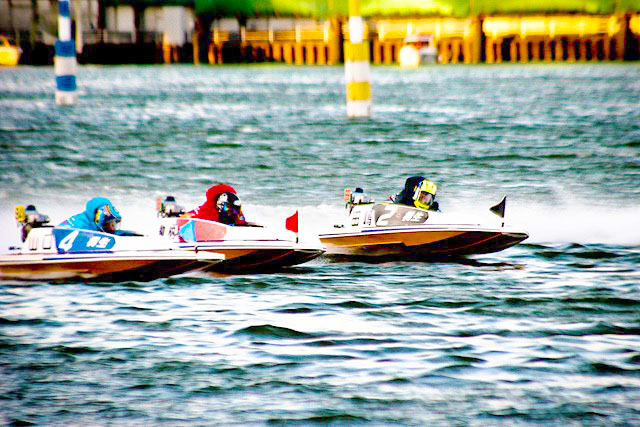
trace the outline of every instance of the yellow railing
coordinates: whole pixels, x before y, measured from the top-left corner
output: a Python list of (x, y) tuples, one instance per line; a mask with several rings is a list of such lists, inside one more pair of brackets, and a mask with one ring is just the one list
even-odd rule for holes
[(258, 31), (243, 31), (241, 35), (243, 42), (268, 42), (273, 43), (274, 41), (289, 42), (323, 41), (327, 41), (329, 37), (329, 29), (327, 25), (317, 25), (315, 26), (297, 26), (292, 30), (280, 30)]
[(529, 16), (527, 17), (491, 17), (485, 18), (483, 25), (484, 34), (494, 38), (517, 35), (522, 37), (531, 36), (579, 36), (602, 35), (614, 36), (620, 29), (620, 24), (618, 16)]
[(230, 35), (228, 32), (224, 31), (219, 31), (218, 29), (214, 29), (212, 33), (212, 40), (214, 44), (219, 44), (230, 40)]
[[(620, 18), (616, 16), (568, 16), (486, 17), (483, 22), (483, 31), (486, 36), (495, 38), (513, 36), (525, 37), (530, 36), (581, 36), (604, 35), (613, 36), (621, 30)], [(418, 19), (378, 20), (371, 23), (379, 41), (403, 40), (409, 35), (432, 34), (436, 39), (445, 38), (467, 38), (472, 36), (472, 19), (430, 18), (431, 19)], [(329, 21), (324, 24), (313, 26), (296, 26), (294, 30), (242, 31), (243, 42), (271, 42), (278, 41), (285, 42), (328, 41), (330, 32)], [(214, 30), (212, 37), (216, 44), (230, 40), (228, 32)], [(632, 16), (629, 23), (631, 31), (640, 35), (640, 13)], [(344, 24), (343, 33), (345, 39), (349, 38), (348, 25)], [(369, 33), (369, 27), (365, 24), (363, 35), (367, 40)]]
[(242, 31), (242, 42), (271, 42), (274, 40), (274, 36), (273, 31)]
[[(589, 15), (534, 15), (530, 16), (499, 16), (461, 19), (449, 18), (383, 19), (366, 21), (363, 30), (364, 40), (371, 38), (371, 59), (374, 64), (390, 64), (397, 61), (399, 52), (410, 36), (432, 35), (432, 45), (438, 49), (440, 61), (444, 63), (479, 63), (483, 58), (484, 51), (487, 63), (500, 62), (504, 60), (526, 62), (530, 60), (534, 61), (619, 60), (624, 58), (626, 26), (624, 15), (599, 16)], [(250, 31), (241, 28), (240, 37), (243, 45), (265, 49), (272, 60), (300, 64), (327, 63), (334, 64), (340, 61), (339, 31), (336, 27), (338, 20), (328, 20), (320, 24), (298, 24), (285, 30), (272, 30)], [(222, 47), (230, 38), (230, 34), (216, 29), (212, 35), (212, 46), (210, 50), (210, 63), (222, 62)], [(640, 36), (640, 14), (633, 14), (628, 21), (629, 30)], [(350, 40), (349, 27), (347, 22), (342, 21), (342, 40)], [(485, 45), (481, 46), (483, 32), (486, 37)], [(560, 38), (566, 38), (567, 42), (558, 42)]]
[(433, 34), (435, 38), (448, 37), (446, 38), (464, 37), (469, 35), (470, 20), (460, 20), (448, 18), (434, 18), (432, 19), (398, 20), (382, 20), (376, 21), (375, 27), (380, 41), (399, 39), (403, 39), (410, 35), (421, 34)]

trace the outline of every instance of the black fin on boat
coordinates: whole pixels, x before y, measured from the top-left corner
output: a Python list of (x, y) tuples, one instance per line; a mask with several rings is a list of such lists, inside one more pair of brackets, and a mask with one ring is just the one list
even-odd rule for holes
[(504, 196), (502, 200), (497, 204), (494, 206), (490, 208), (490, 211), (502, 218), (504, 218), (506, 206), (506, 196)]

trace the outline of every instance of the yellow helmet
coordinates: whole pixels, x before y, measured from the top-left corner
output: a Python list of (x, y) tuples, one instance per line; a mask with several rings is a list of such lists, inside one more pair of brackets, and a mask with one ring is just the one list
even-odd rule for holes
[(425, 179), (420, 182), (414, 189), (414, 196), (413, 194), (414, 205), (418, 208), (424, 209), (426, 210), (430, 208), (434, 202), (437, 190), (437, 185), (430, 181)]

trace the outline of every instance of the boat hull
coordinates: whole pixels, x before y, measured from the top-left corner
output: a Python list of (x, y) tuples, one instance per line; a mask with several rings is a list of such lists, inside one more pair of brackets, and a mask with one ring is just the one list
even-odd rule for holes
[(76, 279), (106, 281), (148, 281), (209, 267), (209, 263), (191, 260), (168, 259), (160, 260), (108, 259), (73, 261), (45, 260), (39, 262), (23, 263), (0, 263), (0, 279), (35, 280), (65, 280)]
[(124, 237), (86, 230), (75, 230), (67, 228), (54, 228), (46, 227), (31, 230), (22, 249), (0, 257), (0, 279), (29, 280), (69, 280), (73, 279), (107, 281), (148, 281), (196, 270), (203, 269), (221, 261), (224, 256), (214, 253), (205, 253), (199, 254), (192, 251), (182, 251), (155, 239), (150, 239), (143, 236), (130, 236)]
[(518, 244), (528, 237), (527, 233), (515, 231), (487, 230), (444, 230), (412, 229), (397, 231), (377, 230), (373, 229), (354, 234), (345, 234), (321, 235), (320, 239), (327, 249), (328, 255), (383, 256), (406, 256), (426, 258), (461, 256), (497, 252)]
[(217, 264), (206, 268), (206, 271), (220, 272), (225, 273), (239, 273), (260, 271), (265, 272), (280, 270), (280, 269), (305, 263), (321, 255), (324, 251), (312, 249), (274, 249), (272, 250), (257, 250), (247, 254), (236, 256), (235, 257), (233, 251), (222, 251), (223, 254), (229, 254), (229, 259)]
[(206, 268), (206, 271), (230, 274), (239, 274), (253, 272), (270, 272), (307, 262), (323, 254), (325, 250), (319, 242), (302, 243), (296, 242), (295, 234), (284, 230), (276, 230), (260, 227), (234, 227), (211, 221), (188, 218), (161, 220), (160, 235), (174, 240), (180, 250), (200, 252), (214, 252), (224, 255), (224, 261)]
[[(257, 242), (253, 245), (246, 241), (247, 247), (230, 247), (222, 242), (218, 245), (214, 242), (199, 243), (192, 246), (193, 250), (219, 253), (225, 256), (225, 261), (206, 267), (205, 271), (233, 274), (252, 272), (270, 272), (305, 263), (323, 254), (324, 249), (316, 247), (297, 247), (293, 245), (282, 245), (285, 247), (266, 247)], [(181, 249), (188, 250), (190, 246), (180, 245)]]
[(385, 256), (397, 256), (402, 258), (425, 259), (443, 257), (452, 257), (497, 252), (515, 245), (528, 238), (528, 233), (505, 226), (501, 219), (496, 223), (479, 223), (440, 212), (424, 210), (410, 206), (382, 202), (353, 205), (349, 213), (348, 223), (335, 225), (334, 231), (318, 235), (320, 240), (327, 250), (327, 255), (342, 255), (368, 257)]

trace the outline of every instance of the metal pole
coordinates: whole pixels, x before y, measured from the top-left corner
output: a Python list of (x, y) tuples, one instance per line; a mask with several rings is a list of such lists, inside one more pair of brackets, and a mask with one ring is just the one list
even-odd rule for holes
[(58, 22), (58, 39), (55, 44), (55, 49), (54, 66), (56, 78), (56, 84), (55, 101), (58, 106), (74, 105), (76, 101), (76, 57), (75, 44), (71, 37), (70, 0), (59, 0), (58, 5), (59, 9)]
[(349, 0), (349, 42), (344, 43), (345, 70), (346, 90), (347, 117), (369, 117), (371, 113), (370, 65), (369, 62), (369, 45), (368, 40), (364, 40), (364, 22), (361, 16), (360, 7), (360, 0)]

